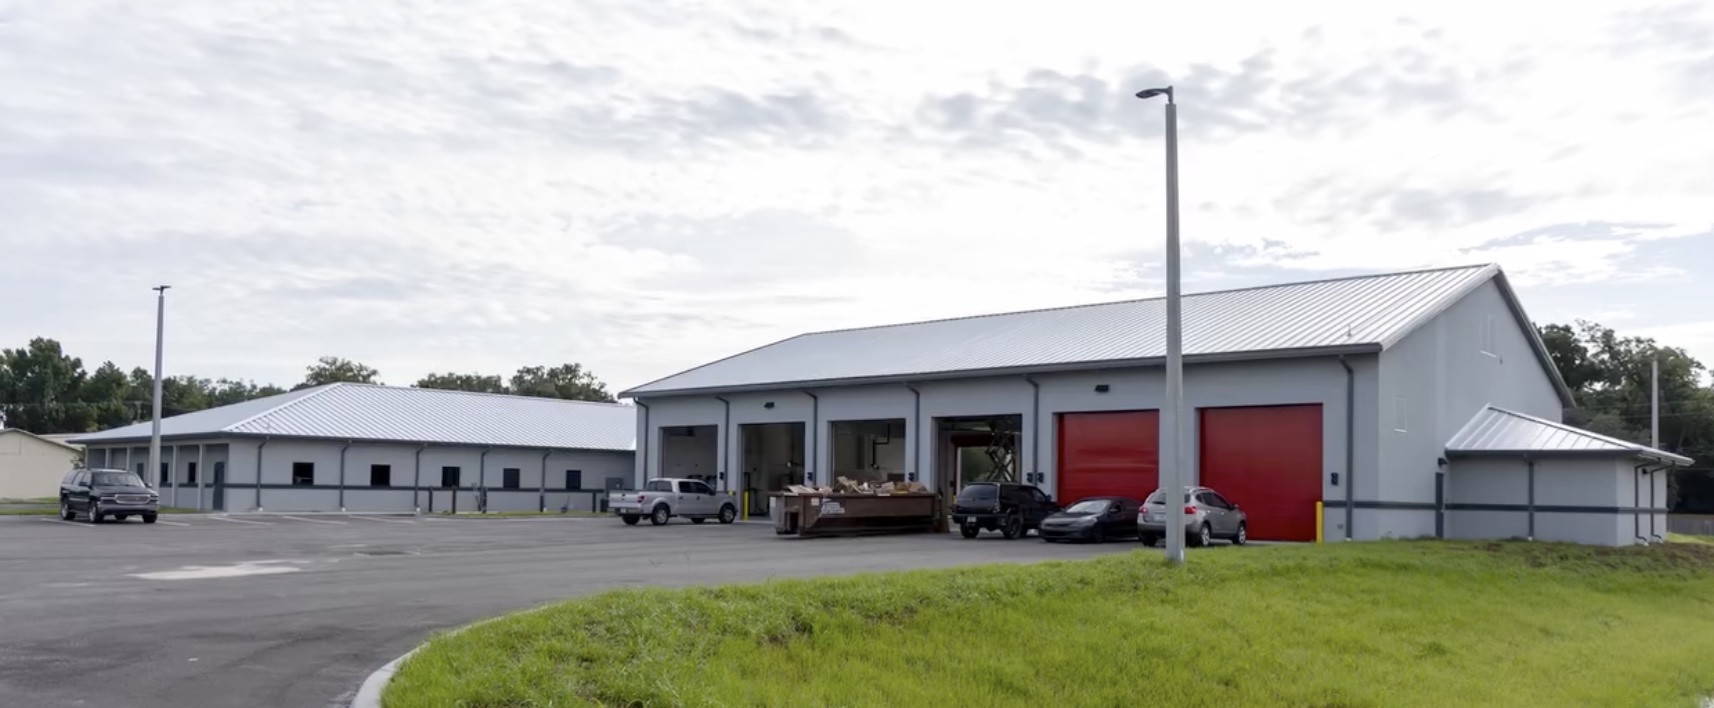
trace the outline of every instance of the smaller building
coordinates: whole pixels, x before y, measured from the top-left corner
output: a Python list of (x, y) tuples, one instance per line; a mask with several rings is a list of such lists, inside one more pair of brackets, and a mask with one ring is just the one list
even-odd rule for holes
[(79, 447), (19, 429), (0, 429), (0, 499), (31, 499), (57, 496), (60, 482), (64, 475), (77, 464), (82, 453)]
[(629, 405), (349, 383), (336, 383), (162, 419), (160, 470), (146, 470), (152, 426), (147, 422), (76, 437), (90, 465), (133, 470), (158, 487), (165, 505), (220, 511), (351, 511), (355, 512), (591, 510), (597, 508), (606, 489), (628, 483), (634, 463), (636, 411)]

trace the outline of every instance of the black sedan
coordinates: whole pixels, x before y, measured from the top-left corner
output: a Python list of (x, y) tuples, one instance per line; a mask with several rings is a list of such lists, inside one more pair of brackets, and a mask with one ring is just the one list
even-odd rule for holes
[(1141, 502), (1133, 497), (1087, 497), (1042, 520), (1038, 533), (1046, 541), (1077, 540), (1103, 542), (1110, 538), (1137, 538), (1138, 528), (1136, 518)]

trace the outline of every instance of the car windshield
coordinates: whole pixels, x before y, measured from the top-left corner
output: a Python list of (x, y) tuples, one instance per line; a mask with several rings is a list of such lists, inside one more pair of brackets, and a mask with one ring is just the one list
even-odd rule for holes
[(1065, 513), (1075, 515), (1096, 515), (1105, 513), (1110, 503), (1108, 500), (1084, 500), (1075, 503), (1065, 509)]
[[(1145, 503), (1149, 505), (1163, 505), (1164, 496), (1162, 491), (1158, 490), (1149, 496)], [(1184, 504), (1191, 504), (1191, 494), (1187, 491), (1184, 496)]]
[(958, 501), (991, 501), (997, 498), (997, 486), (993, 485), (973, 485), (964, 488), (958, 495)]
[(135, 474), (127, 472), (94, 472), (92, 476), (91, 486), (118, 487), (130, 486), (135, 487), (145, 486), (141, 479)]

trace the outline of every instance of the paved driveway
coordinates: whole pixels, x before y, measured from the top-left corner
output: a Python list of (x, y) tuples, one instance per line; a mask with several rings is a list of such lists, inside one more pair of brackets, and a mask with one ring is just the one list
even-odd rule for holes
[(1093, 547), (1002, 540), (994, 533), (970, 542), (951, 535), (823, 539), (779, 538), (763, 523), (624, 527), (613, 519), (465, 519), (309, 515), (293, 516), (169, 516), (151, 527), (135, 522), (97, 526), (42, 517), (0, 517), (0, 695), (6, 705), (176, 708), (344, 706), (368, 673), (442, 629), (548, 601), (617, 587), (738, 582), (768, 578), (1075, 557), (1137, 549), (1135, 542)]

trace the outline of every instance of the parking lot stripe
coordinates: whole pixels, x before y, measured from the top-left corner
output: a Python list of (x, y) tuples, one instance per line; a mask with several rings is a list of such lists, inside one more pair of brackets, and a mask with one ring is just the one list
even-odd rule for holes
[(319, 519), (315, 519), (293, 516), (287, 516), (283, 515), (280, 518), (312, 523), (338, 525), (345, 525), (347, 522)]
[(210, 518), (227, 522), (256, 525), (274, 525), (270, 523), (250, 520), (248, 520), (231, 518), (224, 516), (211, 516)]
[(408, 524), (416, 523), (412, 520), (394, 519), (389, 519), (365, 516), (352, 516), (348, 518), (362, 519), (367, 521), (391, 523)]
[(57, 518), (50, 519), (38, 519), (43, 522), (64, 524), (76, 526), (82, 528), (92, 528), (94, 524), (87, 524), (71, 521), (67, 521)]
[(190, 526), (190, 524), (181, 522), (169, 521), (162, 519), (157, 519), (156, 523), (168, 525), (186, 527)]

